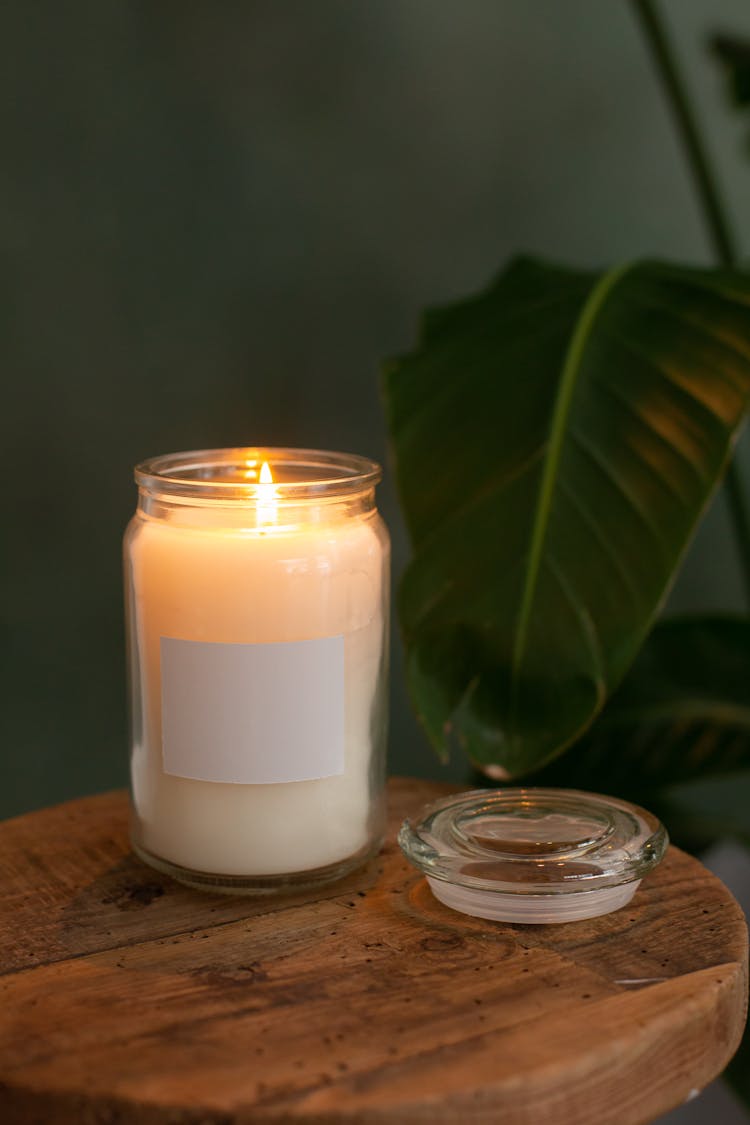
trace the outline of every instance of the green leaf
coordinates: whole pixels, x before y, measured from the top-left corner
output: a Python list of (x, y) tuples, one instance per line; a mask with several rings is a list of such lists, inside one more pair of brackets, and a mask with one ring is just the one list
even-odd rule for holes
[(597, 276), (517, 259), (487, 291), (468, 301), (426, 314), (420, 348), (386, 366), (385, 395), (400, 493), (415, 552), (400, 589), (400, 615), (407, 652), (407, 677), (417, 713), (441, 754), (456, 744), (493, 777), (511, 777), (538, 767), (582, 734), (628, 669), (654, 618), (698, 520), (721, 475), (746, 407), (750, 378), (750, 281), (737, 272), (686, 269), (655, 263), (638, 264)]
[[(652, 631), (620, 687), (583, 738), (533, 779), (535, 783), (591, 788), (647, 803), (662, 800), (654, 794), (668, 786), (682, 786), (695, 780), (750, 769), (750, 620), (737, 616), (684, 617), (658, 623)], [(750, 839), (750, 804), (745, 811), (747, 833)]]

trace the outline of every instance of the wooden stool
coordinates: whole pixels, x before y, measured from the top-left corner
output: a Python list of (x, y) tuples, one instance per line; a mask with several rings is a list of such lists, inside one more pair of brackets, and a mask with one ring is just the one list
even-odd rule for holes
[(340, 884), (284, 897), (225, 897), (192, 892), (142, 866), (127, 850), (127, 797), (121, 792), (83, 799), (0, 824), (0, 1120), (5, 1125), (199, 1125), (238, 1125), (251, 1122), (360, 1123), (618, 1125), (647, 1121), (682, 1102), (721, 1071), (738, 1044), (745, 1017), (747, 938), (743, 915), (727, 889), (695, 860), (672, 848), (661, 867), (646, 879), (631, 906), (604, 918), (558, 926), (511, 926), (465, 917), (438, 904), (394, 844), (399, 822), (450, 787), (398, 778), (390, 785), (391, 825), (380, 859)]

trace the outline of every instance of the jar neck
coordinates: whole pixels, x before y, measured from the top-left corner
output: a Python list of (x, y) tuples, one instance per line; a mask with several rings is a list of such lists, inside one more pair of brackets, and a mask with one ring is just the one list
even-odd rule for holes
[(144, 518), (195, 527), (232, 527), (269, 533), (307, 525), (331, 523), (367, 515), (375, 510), (375, 487), (382, 473), (377, 463), (355, 455), (303, 449), (242, 447), (178, 453), (156, 458), (136, 466), (135, 475), (139, 488), (139, 512)]

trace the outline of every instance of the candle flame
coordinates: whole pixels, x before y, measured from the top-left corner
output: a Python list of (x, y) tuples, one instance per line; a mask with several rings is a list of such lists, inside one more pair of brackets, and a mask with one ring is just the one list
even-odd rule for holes
[(258, 527), (277, 523), (277, 489), (274, 483), (273, 475), (268, 462), (263, 462), (260, 470), (259, 481), (256, 487), (256, 514)]

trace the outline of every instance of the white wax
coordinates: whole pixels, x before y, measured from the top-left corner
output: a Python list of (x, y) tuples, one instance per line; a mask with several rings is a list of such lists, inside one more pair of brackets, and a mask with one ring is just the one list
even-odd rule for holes
[[(388, 551), (387, 535), (377, 515), (283, 526), (284, 512), (278, 511), (279, 526), (263, 530), (221, 525), (221, 515), (206, 514), (204, 527), (136, 515), (129, 530), (131, 620), (140, 670), (136, 696), (132, 773), (136, 842), (153, 855), (194, 871), (231, 875), (272, 875), (310, 870), (339, 862), (361, 850), (371, 837), (371, 763), (379, 680), (384, 674), (387, 615), (384, 561)], [(345, 672), (344, 771), (340, 776), (278, 784), (233, 784), (192, 780), (165, 773), (162, 760), (160, 638), (243, 644), (302, 640), (344, 635)], [(289, 683), (289, 706), (294, 707), (294, 685)], [(190, 516), (191, 523), (201, 519), (201, 512)]]

